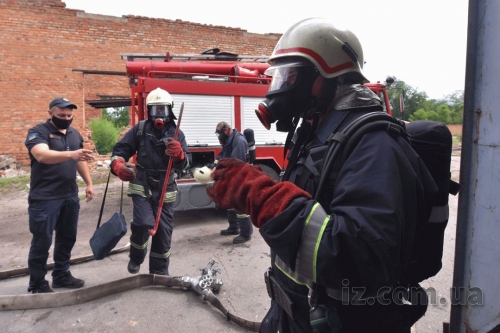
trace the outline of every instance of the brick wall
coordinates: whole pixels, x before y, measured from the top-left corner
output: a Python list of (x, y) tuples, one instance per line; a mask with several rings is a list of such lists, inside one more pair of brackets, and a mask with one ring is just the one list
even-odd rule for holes
[(462, 124), (448, 124), (447, 126), (450, 131), (452, 134), (453, 135), (461, 135), (462, 133)]
[(87, 124), (91, 119), (100, 115), (100, 111), (84, 104), (85, 100), (99, 99), (99, 96), (130, 96), (127, 77), (121, 76), (88, 75), (73, 69), (83, 69), (113, 71), (125, 71), (125, 61), (120, 59), (120, 53), (195, 53), (208, 48), (218, 47), (223, 51), (245, 55), (269, 55), (279, 38), (278, 34), (254, 34), (240, 29), (221, 26), (205, 25), (177, 20), (156, 19), (136, 16), (126, 16), (118, 17), (90, 14), (80, 10), (67, 9), (61, 0), (1, 0), (0, 6), (0, 110), (2, 117), (0, 124), (0, 155), (14, 155), (21, 165), (29, 165), (29, 158), (24, 143), (28, 129), (48, 118), (48, 104), (54, 97), (65, 96), (78, 106), (73, 124), (83, 135), (89, 148), (93, 146)]

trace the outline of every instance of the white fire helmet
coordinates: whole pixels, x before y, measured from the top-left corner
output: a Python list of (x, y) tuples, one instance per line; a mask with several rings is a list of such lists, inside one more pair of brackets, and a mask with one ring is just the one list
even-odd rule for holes
[(295, 24), (284, 33), (278, 42), (269, 60), (271, 66), (268, 70), (271, 75), (273, 71), (273, 68), (282, 65), (281, 58), (288, 57), (299, 57), (304, 58), (312, 62), (322, 76), (326, 78), (333, 78), (349, 72), (357, 72), (368, 82), (363, 73), (363, 65), (364, 63), (362, 47), (357, 37), (350, 30), (343, 30), (336, 27), (327, 20), (319, 18), (309, 18), (301, 21)]
[(197, 182), (204, 184), (209, 182), (212, 180), (211, 177), (212, 169), (211, 169), (206, 166), (205, 166), (201, 168), (195, 168), (193, 172), (193, 175)]
[(148, 95), (146, 99), (146, 103), (148, 106), (151, 105), (169, 105), (173, 108), (173, 100), (170, 94), (166, 91), (160, 88), (156, 88), (155, 90), (151, 91)]
[(166, 91), (160, 88), (156, 88), (155, 90), (151, 91), (148, 95), (146, 99), (146, 103), (147, 105), (149, 118), (153, 121), (155, 128), (159, 129), (163, 129), (168, 121), (172, 120), (171, 118), (176, 119), (172, 112), (173, 104), (173, 100), (170, 94)]

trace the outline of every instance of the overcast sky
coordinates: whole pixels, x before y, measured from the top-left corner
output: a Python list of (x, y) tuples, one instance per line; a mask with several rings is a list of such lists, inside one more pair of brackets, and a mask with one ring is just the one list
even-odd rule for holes
[(394, 76), (420, 91), (435, 99), (441, 98), (458, 90), (464, 90), (468, 5), (468, 0), (311, 0), (301, 1), (279, 0), (254, 0), (250, 1), (232, 0), (193, 0), (183, 1), (161, 0), (62, 0), (70, 9), (81, 9), (88, 13), (116, 16), (131, 15), (187, 21), (197, 23), (238, 28), (257, 33), (283, 33), (294, 23), (309, 17), (322, 17), (328, 19), (337, 26), (350, 30), (356, 34), (360, 40), (364, 50), (365, 74), (371, 82), (384, 81), (388, 75)]

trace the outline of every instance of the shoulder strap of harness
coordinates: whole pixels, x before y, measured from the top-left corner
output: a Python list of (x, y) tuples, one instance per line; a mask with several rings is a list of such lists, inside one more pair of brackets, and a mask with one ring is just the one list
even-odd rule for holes
[(137, 135), (138, 140), (141, 141), (144, 137), (144, 127), (145, 129), (146, 120), (141, 120), (139, 123)]
[(319, 200), (326, 180), (331, 174), (336, 175), (342, 166), (361, 139), (366, 133), (379, 130), (383, 130), (387, 132), (394, 138), (402, 135), (408, 141), (408, 136), (406, 132), (404, 124), (400, 121), (384, 112), (370, 112), (356, 119), (346, 126), (342, 131), (331, 134), (328, 138), (329, 147), (324, 159), (322, 170), (318, 187), (314, 196), (316, 200)]
[[(317, 128), (316, 136), (321, 142), (325, 142), (329, 134), (336, 131), (341, 125), (344, 121), (348, 115), (350, 111), (346, 110), (336, 110), (328, 115)], [(308, 125), (303, 123), (297, 132), (298, 134), (291, 151), (289, 159), (288, 165), (283, 175), (282, 180), (290, 180), (290, 173), (292, 168), (297, 162), (304, 149), (308, 142), (306, 136), (309, 136), (302, 131), (306, 131), (310, 132), (314, 130), (311, 128), (305, 130), (303, 126), (307, 126)], [(305, 179), (308, 177), (302, 177)]]
[(239, 135), (243, 136), (243, 137), (245, 136), (236, 129), (234, 129), (235, 134), (231, 139), (228, 146), (229, 148), (229, 156), (227, 157), (231, 157), (231, 156), (233, 149), (233, 144), (235, 143), (234, 139)]
[(145, 135), (145, 130), (146, 120), (141, 120), (138, 125), (137, 138), (139, 142), (139, 151), (144, 155), (142, 156), (146, 156), (147, 154), (145, 147), (144, 139)]

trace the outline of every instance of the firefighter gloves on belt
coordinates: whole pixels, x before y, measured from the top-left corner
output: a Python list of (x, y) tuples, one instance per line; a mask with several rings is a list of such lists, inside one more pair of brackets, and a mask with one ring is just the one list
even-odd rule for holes
[(301, 197), (311, 198), (310, 194), (304, 191), (291, 182), (277, 182), (263, 172), (257, 167), (233, 158), (228, 158), (220, 160), (212, 173), (212, 177), (214, 181), (213, 186), (207, 186), (207, 195), (219, 206), (226, 209), (233, 208), (249, 214), (254, 225), (259, 228), (264, 225), (267, 221), (280, 213), (295, 199)]
[(114, 174), (118, 176), (122, 181), (131, 181), (135, 179), (135, 170), (134, 172), (135, 165), (131, 163), (126, 163), (123, 159), (119, 158), (116, 158), (111, 165), (112, 170)]
[(173, 162), (179, 162), (185, 159), (185, 155), (180, 142), (171, 138), (170, 138), (165, 142), (166, 148), (165, 153), (171, 157)]

